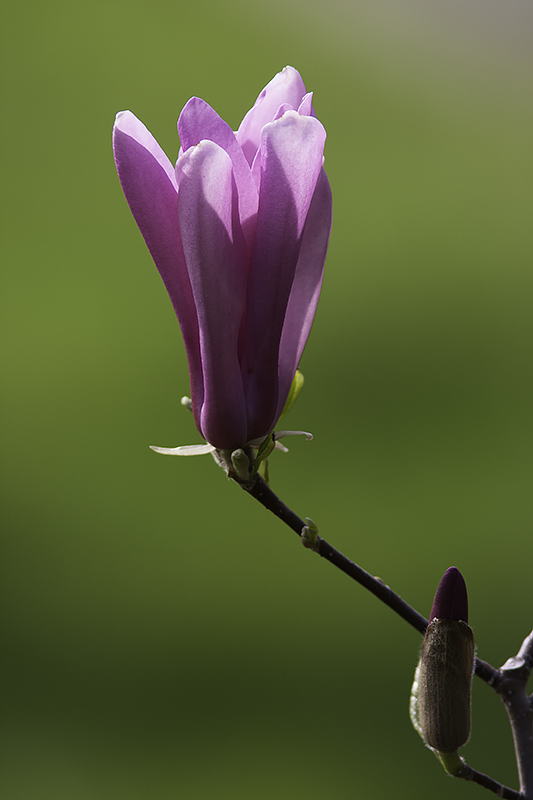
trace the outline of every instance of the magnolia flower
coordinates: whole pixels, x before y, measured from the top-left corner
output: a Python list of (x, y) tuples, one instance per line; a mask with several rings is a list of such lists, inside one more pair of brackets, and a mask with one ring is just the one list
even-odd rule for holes
[(288, 66), (267, 85), (235, 133), (203, 99), (191, 98), (177, 120), (181, 146), (175, 169), (147, 128), (128, 110), (117, 114), (113, 135), (115, 162), (126, 198), (167, 289), (180, 324), (188, 358), (194, 419), (199, 432), (213, 448), (230, 451), (271, 434), (283, 409), (307, 339), (318, 302), (331, 223), (331, 192), (322, 164), (326, 133), (313, 111), (312, 99), (297, 71)]

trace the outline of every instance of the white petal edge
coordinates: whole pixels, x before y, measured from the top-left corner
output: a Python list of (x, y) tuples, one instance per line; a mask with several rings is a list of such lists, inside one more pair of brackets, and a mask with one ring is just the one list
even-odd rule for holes
[(287, 453), (289, 452), (289, 449), (279, 441), (276, 441), (275, 444), (274, 449), (282, 452)]
[(303, 435), (305, 436), (307, 441), (313, 440), (313, 435), (309, 432), (298, 430), (293, 431), (289, 430), (284, 431), (274, 432), (274, 437), (276, 441), (286, 436)]
[(148, 446), (156, 452), (167, 455), (188, 456), (202, 455), (214, 452), (216, 448), (213, 445), (207, 444), (201, 445), (193, 445), (181, 446), (174, 448), (166, 448), (154, 446)]

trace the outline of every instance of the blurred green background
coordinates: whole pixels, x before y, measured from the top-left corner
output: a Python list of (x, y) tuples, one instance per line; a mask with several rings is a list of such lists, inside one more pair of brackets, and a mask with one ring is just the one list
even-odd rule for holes
[[(112, 160), (111, 129), (115, 112), (128, 107), (147, 125), (172, 159), (177, 153), (176, 117), (190, 95), (202, 96), (235, 128), (266, 82), (287, 63), (299, 68), (328, 132), (326, 165), (334, 196), (334, 224), (322, 299), (303, 363), (306, 387), (287, 424), (315, 432), (313, 443), (291, 439), (289, 455), (277, 454), (271, 463), (273, 487), (294, 510), (315, 520), (325, 537), (427, 614), (441, 573), (455, 563), (466, 576), (479, 655), (499, 667), (531, 628), (532, 410), (532, 109), (530, 98), (532, 11), (530, 0), (375, 0), (323, 3), (292, 0), (187, 3), (165, 0), (19, 1), (3, 3), (3, 350), (3, 757), (2, 787), (6, 800), (293, 800), (478, 797), (482, 789), (447, 778), (408, 722), (408, 698), (420, 637), (372, 597), (301, 546), (295, 536), (226, 479), (209, 457), (184, 460), (156, 456), (147, 445), (172, 446), (200, 441), (190, 416), (178, 404), (189, 382), (178, 323), (121, 191)], [(517, 784), (510, 733), (501, 701), (476, 678), (472, 738), (464, 752), (472, 765), (513, 786)]]

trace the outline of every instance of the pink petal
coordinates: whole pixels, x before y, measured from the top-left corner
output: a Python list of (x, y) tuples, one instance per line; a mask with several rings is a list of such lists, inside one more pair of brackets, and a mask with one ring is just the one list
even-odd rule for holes
[(191, 98), (182, 110), (178, 123), (178, 130), (183, 152), (203, 140), (209, 140), (214, 142), (227, 152), (231, 159), (238, 192), (239, 210), (242, 225), (248, 235), (250, 245), (255, 231), (255, 221), (258, 205), (258, 190), (252, 178), (249, 166), (231, 128), (206, 102), (199, 98)]
[[(261, 150), (258, 148), (253, 159), (251, 167), (251, 173), (255, 184), (258, 190), (260, 189), (261, 175)], [(279, 107), (271, 122), (281, 118), (287, 111), (295, 109), (290, 104), (284, 103)]]
[(192, 395), (196, 403), (201, 405), (203, 400), (203, 381), (200, 355), (198, 326), (195, 306), (184, 258), (178, 222), (177, 195), (177, 186), (172, 164), (149, 131), (130, 111), (124, 111), (117, 114), (113, 132), (114, 155), (118, 173), (128, 203), (166, 287), (178, 318), (185, 343), (189, 366)]
[(290, 293), (299, 257), (303, 231), (322, 166), (325, 131), (319, 120), (290, 111), (280, 119), (265, 126), (262, 134), (261, 149), (262, 167), (257, 232), (248, 281), (246, 333), (244, 338), (243, 371), (248, 408), (255, 411), (248, 424), (248, 440), (266, 433), (273, 422), (278, 404), (278, 393), (272, 389), (278, 386), (278, 352)]
[(326, 255), (331, 228), (332, 214), (331, 190), (324, 170), (322, 168), (310, 207), (303, 234), (300, 252), (285, 316), (279, 352), (279, 377), (280, 383), (277, 417), (281, 413), (310, 331), (318, 303), (321, 288)]
[(259, 95), (252, 109), (248, 111), (241, 123), (236, 134), (237, 139), (249, 164), (252, 165), (254, 157), (259, 147), (262, 127), (273, 120), (280, 106), (285, 103), (289, 104), (293, 109), (297, 109), (306, 93), (305, 86), (297, 70), (292, 67), (287, 66), (271, 80)]
[(237, 193), (231, 159), (225, 151), (212, 141), (204, 140), (197, 145), (186, 150), (180, 158), (176, 168), (179, 182), (178, 213), (183, 246), (192, 293), (197, 310), (204, 385), (204, 401), (199, 413), (201, 433), (208, 442), (221, 449), (232, 449), (243, 445), (246, 441), (247, 416), (238, 353), (239, 333), (243, 316), (246, 296), (246, 245), (239, 219)]
[(275, 114), (271, 121), (274, 121), (280, 118), (288, 111), (294, 111), (295, 109), (291, 104), (287, 103), (282, 103)]
[(312, 104), (313, 93), (309, 91), (303, 98), (297, 110), (299, 114), (303, 115), (317, 117)]

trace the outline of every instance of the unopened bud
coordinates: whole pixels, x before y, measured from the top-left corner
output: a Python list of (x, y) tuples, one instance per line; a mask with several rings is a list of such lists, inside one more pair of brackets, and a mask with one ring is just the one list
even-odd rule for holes
[(233, 469), (227, 474), (239, 482), (246, 482), (249, 478), (250, 460), (242, 447), (231, 452), (231, 461)]
[(411, 707), (411, 716), (413, 723), (427, 745), (439, 753), (453, 753), (469, 739), (471, 723), (470, 698), (474, 659), (474, 639), (472, 631), (468, 624), (468, 608), (465, 582), (459, 570), (452, 566), (444, 575), (437, 590), (428, 626), (424, 637), (412, 692)]

